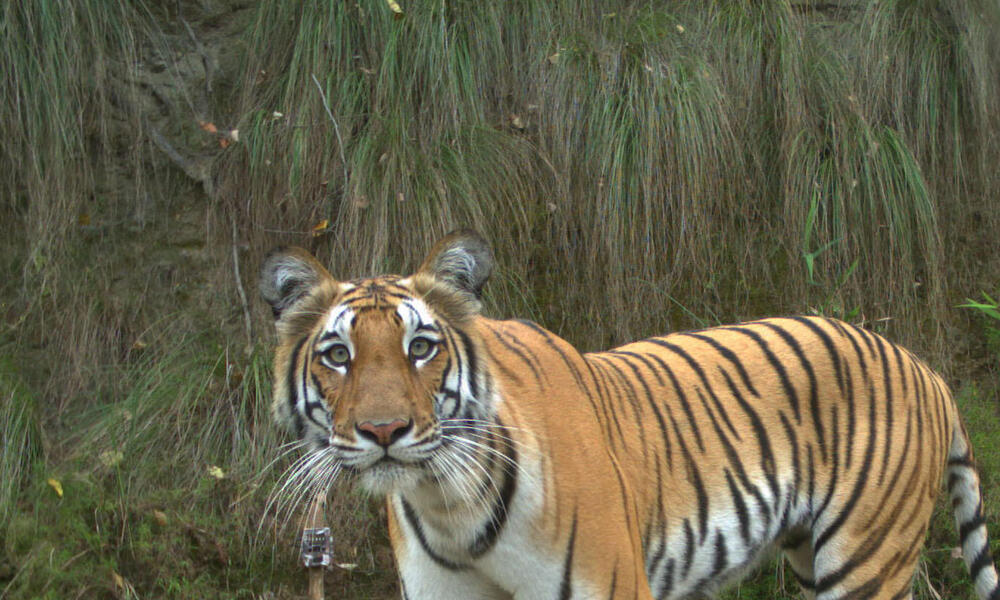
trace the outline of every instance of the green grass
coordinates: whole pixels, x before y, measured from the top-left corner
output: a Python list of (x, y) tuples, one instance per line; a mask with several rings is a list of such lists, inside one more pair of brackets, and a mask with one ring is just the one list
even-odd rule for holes
[[(145, 358), (112, 375), (128, 382), (119, 396), (110, 385), (103, 400), (73, 417), (65, 439), (51, 440), (49, 456), (15, 451), (28, 436), (5, 436), (4, 471), (3, 507), (5, 515), (0, 562), (6, 568), (0, 582), (3, 597), (65, 598), (84, 592), (89, 597), (113, 597), (133, 588), (140, 594), (166, 598), (212, 597), (249, 599), (269, 590), (286, 599), (302, 587), (306, 579), (295, 563), (296, 514), (287, 515), (266, 510), (280, 473), (295, 458), (279, 451), (285, 441), (270, 421), (269, 357), (263, 352), (237, 357), (190, 340), (163, 355)], [(386, 556), (372, 545), (385, 535), (379, 526), (372, 533), (374, 507), (355, 497), (350, 508), (331, 521), (344, 533), (335, 545), (344, 562), (359, 563), (357, 575), (340, 575), (342, 585), (378, 590), (380, 581), (392, 581)], [(9, 465), (11, 457), (22, 457), (21, 471)], [(50, 481), (59, 482), (61, 496)]]
[[(16, 501), (21, 488), (29, 481), (35, 463), (40, 453), (40, 440), (39, 422), (35, 400), (14, 372), (8, 361), (4, 360), (0, 365), (0, 438), (4, 441), (0, 454), (0, 523), (6, 523), (16, 509)], [(5, 357), (11, 350), (7, 347), (0, 350), (0, 357)]]

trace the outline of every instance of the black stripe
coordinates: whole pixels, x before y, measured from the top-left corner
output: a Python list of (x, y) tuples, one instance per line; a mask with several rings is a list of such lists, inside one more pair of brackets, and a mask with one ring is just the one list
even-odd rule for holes
[(736, 332), (748, 337), (758, 344), (770, 364), (777, 374), (791, 406), (795, 417), (796, 423), (801, 423), (801, 417), (797, 392), (791, 383), (783, 364), (776, 356), (770, 348), (766, 341), (756, 332), (750, 329), (743, 327), (725, 327), (724, 330)]
[[(470, 555), (474, 558), (480, 557), (495, 545), (508, 517), (508, 509), (517, 487), (517, 473), (518, 455), (513, 443), (507, 441), (503, 442), (505, 461), (500, 465), (505, 478), (499, 495), (494, 502), (490, 517), (469, 548)], [(510, 440), (510, 433), (501, 421), (497, 417), (496, 424), (502, 432), (502, 440)], [(495, 436), (491, 431), (491, 439)]]
[[(533, 331), (537, 334), (542, 337), (547, 346), (558, 354), (565, 366), (572, 376), (578, 387), (584, 394), (596, 414), (599, 411), (597, 405), (592, 395), (590, 386), (586, 385), (581, 372), (577, 365), (572, 362), (566, 352), (553, 340), (553, 336), (548, 331), (531, 321), (520, 319), (514, 321), (519, 323)], [(581, 355), (577, 354), (588, 368), (592, 369), (589, 362), (584, 359)], [(593, 376), (593, 371), (591, 369), (591, 375)]]
[[(727, 427), (737, 440), (741, 439), (738, 433), (719, 402), (713, 388), (700, 364), (691, 357), (689, 353), (682, 348), (671, 343), (661, 339), (654, 338), (647, 341), (658, 345), (669, 350), (684, 359), (690, 367), (698, 376), (713, 402), (718, 409), (724, 422), (726, 423)], [(711, 412), (706, 405), (706, 410), (711, 416)]]
[(491, 332), (497, 341), (509, 351), (521, 360), (531, 371), (537, 384), (541, 385), (542, 381), (542, 376), (536, 365), (537, 358), (531, 358), (520, 348), (511, 343), (507, 340), (496, 330), (490, 328)]
[(286, 379), (285, 383), (287, 390), (289, 409), (290, 414), (293, 418), (296, 437), (302, 438), (304, 434), (304, 429), (305, 425), (302, 416), (297, 409), (297, 386), (295, 382), (298, 371), (296, 367), (299, 357), (308, 338), (304, 338), (295, 345), (289, 358), (290, 364), (286, 374)]
[(565, 557), (559, 597), (560, 600), (569, 600), (572, 595), (572, 562), (575, 546), (575, 539), (577, 528), (577, 512), (575, 508)]
[[(840, 470), (840, 461), (834, 460), (832, 464), (832, 472), (827, 487), (827, 493), (819, 509), (814, 513), (818, 516), (823, 515), (835, 495), (839, 490), (838, 485)], [(837, 423), (837, 408), (835, 404), (831, 409), (833, 426), (836, 427)], [(817, 545), (815, 549), (817, 553), (821, 546)], [(859, 478), (863, 478), (867, 475), (862, 473)]]
[(693, 459), (684, 441), (676, 422), (673, 423), (678, 443), (685, 461), (686, 473), (695, 489), (698, 506), (698, 516), (700, 540), (704, 541), (707, 536), (707, 532), (709, 504), (709, 498), (701, 478), (700, 471), (700, 467)]
[[(847, 394), (845, 387), (845, 378), (841, 366), (841, 357), (832, 339), (816, 322), (821, 319), (810, 317), (797, 316), (788, 318), (807, 327), (820, 339), (827, 351), (834, 368), (836, 378), (841, 397), (845, 397)], [(832, 319), (822, 319), (823, 322), (831, 323)]]
[[(814, 545), (814, 553), (818, 554), (823, 545), (832, 538), (849, 517), (862, 493), (868, 480), (867, 476), (870, 472), (877, 441), (876, 403), (873, 397), (869, 400), (869, 437), (862, 465), (855, 485), (848, 500), (841, 506), (837, 517), (829, 527), (816, 537)], [(847, 570), (845, 564), (838, 571), (817, 581), (817, 592), (824, 590), (824, 582), (827, 588), (846, 576)], [(837, 466), (836, 460), (833, 467)]]
[(826, 463), (827, 459), (827, 451), (825, 441), (825, 435), (821, 417), (818, 394), (818, 382), (811, 362), (804, 352), (798, 341), (787, 330), (772, 322), (762, 322), (761, 325), (765, 326), (778, 334), (793, 351), (799, 360), (809, 380), (809, 388), (810, 408), (819, 447), (821, 459)]
[(693, 563), (693, 560), (695, 548), (694, 532), (689, 519), (685, 518), (683, 522), (685, 541), (684, 562), (682, 570), (682, 577), (686, 578)]
[[(664, 418), (658, 405), (652, 393), (647, 393), (647, 399), (657, 421), (664, 444), (668, 468), (672, 470), (673, 466), (672, 446)], [(649, 361), (648, 357), (637, 353), (627, 352), (620, 353), (637, 358), (654, 374), (661, 386), (665, 383), (662, 379), (660, 374)], [(638, 368), (633, 366), (633, 370)], [(668, 411), (670, 407), (666, 407)]]
[(866, 345), (872, 358), (877, 358), (878, 354), (874, 346), (871, 341), (871, 337), (873, 334), (867, 330), (854, 325), (853, 324), (845, 323), (846, 327), (853, 329), (858, 336)]
[(711, 337), (706, 335), (695, 333), (680, 333), (680, 335), (691, 337), (702, 341), (710, 345), (732, 364), (737, 370), (744, 385), (757, 398), (761, 397), (754, 387), (751, 381), (748, 373), (739, 357), (730, 349)]
[(472, 397), (478, 399), (480, 398), (480, 388), (478, 379), (479, 371), (477, 352), (473, 343), (469, 335), (461, 329), (454, 329), (463, 344), (462, 350), (464, 350), (466, 366), (468, 367), (468, 374), (469, 390)]
[(947, 463), (949, 467), (965, 467), (974, 469), (975, 467), (970, 455), (967, 451), (966, 454), (960, 457), (950, 458)]
[[(770, 526), (771, 520), (771, 508), (759, 490), (750, 480), (746, 473), (741, 457), (725, 435), (711, 411), (707, 411), (709, 415), (711, 423), (722, 445), (728, 459), (744, 489), (755, 498), (761, 510), (761, 513), (765, 520), (764, 527), (766, 531)], [(698, 396), (704, 400), (700, 390), (695, 390), (698, 392)]]
[(966, 522), (961, 525), (959, 530), (960, 540), (960, 544), (964, 546), (967, 537), (976, 530), (986, 524), (986, 520), (978, 507), (972, 520)]
[(796, 496), (801, 489), (801, 477), (802, 477), (797, 436), (793, 427), (783, 412), (779, 412), (779, 417), (789, 442), (789, 447), (792, 458), (793, 478), (792, 486)]
[[(621, 396), (623, 392), (619, 384), (605, 369), (605, 367), (611, 368), (607, 361), (606, 357), (599, 355), (589, 355), (585, 357), (585, 361), (590, 365), (592, 374), (599, 375), (604, 382), (606, 387), (613, 388), (612, 393), (600, 394), (601, 402), (601, 407), (604, 417), (606, 423), (613, 423), (618, 433), (618, 437), (624, 448), (626, 436), (613, 405), (609, 407), (612, 399)], [(613, 439), (609, 436), (609, 442)]]
[(669, 596), (673, 588), (674, 582), (674, 575), (676, 564), (675, 559), (671, 558), (667, 561), (666, 566), (660, 580), (661, 584), (660, 597), (665, 597)]
[(615, 596), (617, 581), (618, 567), (617, 562), (613, 571), (608, 597), (608, 600), (614, 600)]
[(749, 518), (747, 506), (728, 468), (724, 470), (725, 475), (733, 500), (734, 507), (736, 511), (740, 526), (740, 533), (746, 547), (750, 546)]
[(850, 469), (853, 458), (854, 434), (856, 430), (856, 408), (855, 395), (853, 389), (852, 379), (849, 375), (851, 370), (851, 365), (855, 362), (861, 368), (861, 377), (864, 382), (869, 382), (868, 365), (863, 352), (852, 334), (848, 330), (847, 324), (839, 321), (831, 321), (844, 338), (848, 340), (855, 354), (856, 361), (845, 359), (845, 369), (848, 373), (847, 381), (848, 387), (848, 393), (845, 399), (848, 412), (847, 433), (846, 437), (847, 445), (845, 464), (845, 469)]
[[(693, 414), (686, 395), (673, 371), (662, 358), (654, 354), (650, 353), (646, 355), (658, 364), (662, 372), (667, 374), (671, 382), (675, 392), (676, 398), (680, 403), (681, 407), (687, 418), (692, 432), (694, 433), (696, 443), (699, 449), (704, 452), (705, 448), (698, 425), (698, 423)], [(671, 420), (678, 438), (678, 442), (682, 444), (681, 435), (676, 423)], [(661, 345), (654, 339), (643, 340), (657, 345)]]
[(879, 348), (883, 371), (883, 378), (886, 397), (881, 403), (885, 406), (885, 441), (883, 445), (883, 458), (878, 481), (879, 487), (883, 484), (888, 465), (891, 446), (890, 440), (893, 427), (893, 394), (889, 362), (887, 349), (881, 336), (873, 336)]
[(645, 427), (641, 426), (644, 420), (644, 415), (638, 400), (638, 394), (633, 382), (637, 382), (640, 384), (648, 404), (652, 405), (655, 401), (653, 393), (639, 369), (630, 359), (631, 357), (625, 353), (615, 353), (613, 356), (629, 367), (635, 378), (631, 379), (625, 373), (621, 373), (622, 378), (627, 384), (630, 390), (630, 402), (633, 412), (635, 423), (640, 425), (638, 428), (640, 446), (643, 450), (644, 458), (646, 457), (647, 447), (645, 435)]
[[(613, 409), (609, 407), (609, 399), (613, 397), (618, 393), (617, 384), (613, 384), (609, 376), (602, 367), (589, 357), (584, 355), (584, 361), (597, 391), (597, 400), (594, 404), (595, 412), (609, 447), (613, 446), (615, 442), (612, 434), (611, 425), (613, 424), (617, 431), (619, 440), (624, 441), (625, 435), (620, 423)], [(603, 421), (599, 416), (603, 414)]]
[[(776, 474), (777, 469), (773, 453), (765, 426), (753, 408), (744, 398), (726, 371), (719, 365), (718, 370), (726, 382), (731, 395), (737, 402), (749, 419), (760, 450), (760, 458), (761, 468), (767, 479), (772, 492), (776, 499), (779, 495), (779, 485)], [(795, 459), (797, 471), (797, 451)]]
[(726, 542), (721, 530), (717, 529), (716, 532), (715, 549), (715, 560), (712, 571), (711, 578), (718, 576), (728, 565), (728, 552)]
[(988, 567), (993, 568), (993, 563), (991, 553), (988, 544), (984, 545), (974, 560), (969, 566), (970, 576), (974, 583), (982, 570)]
[(413, 509), (405, 499), (399, 498), (403, 508), (404, 515), (424, 551), (429, 555), (434, 562), (448, 570), (455, 571), (460, 571), (469, 567), (459, 564), (444, 558), (439, 555), (430, 548), (427, 541), (418, 517)]

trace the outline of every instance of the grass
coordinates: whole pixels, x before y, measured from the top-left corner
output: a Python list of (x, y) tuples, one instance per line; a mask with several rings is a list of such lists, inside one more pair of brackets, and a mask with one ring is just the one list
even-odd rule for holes
[[(196, 21), (194, 4), (147, 8), (143, 3), (45, 0), (0, 7), (0, 158), (0, 214), (10, 235), (0, 236), (0, 432), (0, 598), (41, 597), (292, 597), (305, 586), (291, 549), (294, 526), (280, 530), (266, 500), (288, 458), (268, 466), (283, 442), (267, 416), (268, 359), (261, 347), (270, 328), (264, 309), (251, 300), (251, 328), (245, 327), (238, 285), (252, 292), (254, 268), (265, 251), (281, 242), (306, 246), (342, 277), (413, 270), (439, 235), (457, 226), (474, 226), (494, 241), (498, 270), (486, 292), (489, 313), (534, 318), (587, 350), (650, 334), (774, 314), (816, 311), (865, 322), (911, 347), (962, 382), (960, 398), (984, 468), (988, 498), (1000, 498), (995, 461), (996, 342), (977, 338), (984, 320), (953, 307), (973, 291), (996, 289), (1000, 146), (1000, 10), (988, 0), (885, 0), (838, 11), (807, 2), (544, 3), (402, 2), (401, 18), (384, 3), (257, 3), (242, 40), (225, 41), (246, 49), (241, 71), (216, 81), (233, 96), (210, 99), (233, 113), (215, 117), (240, 131), (240, 142), (216, 151), (211, 195), (159, 160), (147, 130), (160, 102), (145, 75), (156, 65), (181, 78), (176, 37), (182, 17), (206, 45), (225, 12)], [(345, 493), (331, 513), (339, 556), (359, 567), (329, 573), (328, 585), (348, 597), (384, 597), (394, 585), (378, 505)], [(927, 578), (944, 597), (968, 597), (965, 571), (947, 556), (955, 535), (943, 512), (935, 523), (925, 561)], [(740, 597), (791, 597), (794, 587), (780, 565), (769, 565), (735, 592)], [(61, 499), (47, 479), (61, 482)]]
[[(254, 598), (268, 590), (288, 599), (304, 584), (293, 545), (298, 517), (265, 510), (279, 475), (294, 457), (279, 453), (284, 441), (270, 422), (269, 356), (261, 352), (239, 358), (192, 340), (160, 356), (143, 358), (115, 375), (130, 382), (121, 396), (108, 389), (104, 401), (74, 416), (67, 439), (52, 442), (56, 449), (47, 456), (18, 453), (34, 468), (11, 472), (5, 451), (4, 473), (15, 483), (14, 492), (2, 496), (6, 516), (0, 560), (11, 571), (3, 578), (0, 597), (64, 598), (84, 593), (89, 597), (119, 597), (128, 590), (138, 590), (140, 596)], [(371, 538), (384, 539), (384, 530), (373, 528), (372, 507), (359, 497), (354, 507), (332, 521), (342, 531), (356, 530), (337, 539), (338, 557), (353, 556), (360, 573), (341, 577), (348, 587), (360, 583), (371, 590), (373, 573), (384, 579), (389, 575), (387, 556), (374, 550)], [(23, 437), (4, 437), (9, 450)]]

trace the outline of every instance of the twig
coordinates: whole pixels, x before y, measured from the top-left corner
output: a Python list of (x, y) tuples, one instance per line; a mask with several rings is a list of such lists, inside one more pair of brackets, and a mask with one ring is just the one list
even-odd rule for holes
[(195, 46), (197, 53), (201, 56), (205, 75), (206, 94), (210, 96), (212, 92), (212, 78), (214, 69), (212, 64), (212, 60), (205, 48), (197, 38), (193, 30), (187, 21), (180, 16), (179, 19), (183, 24), (186, 29), (188, 34)]
[[(326, 489), (324, 489), (315, 496), (314, 500), (307, 509), (304, 521), (304, 525), (306, 529), (318, 530), (324, 527), (326, 508)], [(323, 600), (324, 596), (324, 578), (325, 566), (315, 566), (307, 569), (308, 575), (308, 596), (309, 600)]]
[(252, 326), (247, 297), (242, 282), (239, 265), (239, 261), (237, 243), (237, 229), (235, 216), (233, 216), (231, 221), (232, 225), (232, 252), (235, 278), (238, 293), (241, 303), (244, 317), (247, 340), (246, 351), (248, 354), (252, 346), (253, 337), (252, 334)]
[(323, 105), (326, 112), (333, 124), (338, 142), (338, 148), (344, 172), (344, 192), (346, 195), (348, 188), (348, 172), (342, 139), (338, 124), (332, 113), (326, 96), (315, 74), (312, 74), (312, 78), (320, 94)]
[(929, 578), (928, 571), (926, 564), (922, 559), (919, 569), (926, 583), (928, 589), (932, 596), (937, 600), (942, 600), (942, 596), (934, 589)]
[(149, 130), (151, 138), (155, 145), (161, 149), (164, 153), (192, 179), (201, 183), (208, 197), (214, 197), (214, 188), (211, 177), (208, 172), (208, 168), (201, 163), (192, 161), (182, 156), (158, 130), (151, 123), (147, 123), (147, 129)]

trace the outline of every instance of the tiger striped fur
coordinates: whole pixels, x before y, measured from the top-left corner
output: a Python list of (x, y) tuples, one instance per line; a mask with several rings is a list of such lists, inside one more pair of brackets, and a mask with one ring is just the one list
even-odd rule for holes
[(473, 232), (459, 232), (442, 239), (416, 274), (338, 282), (303, 249), (272, 252), (262, 268), (261, 290), (276, 316), (275, 414), (310, 447), (299, 485), (326, 485), (341, 474), (356, 478), (362, 488), (387, 497), (390, 534), (405, 599), (669, 599), (707, 596), (744, 573), (772, 550), (784, 551), (808, 599), (910, 599), (911, 582), (939, 488), (946, 474), (963, 551), (980, 598), (1000, 599), (970, 444), (948, 389), (940, 377), (908, 351), (869, 331), (832, 319), (809, 317), (778, 318), (646, 339), (604, 352), (583, 354), (533, 322), (491, 320), (480, 315), (479, 294), (493, 266), (489, 246)]

